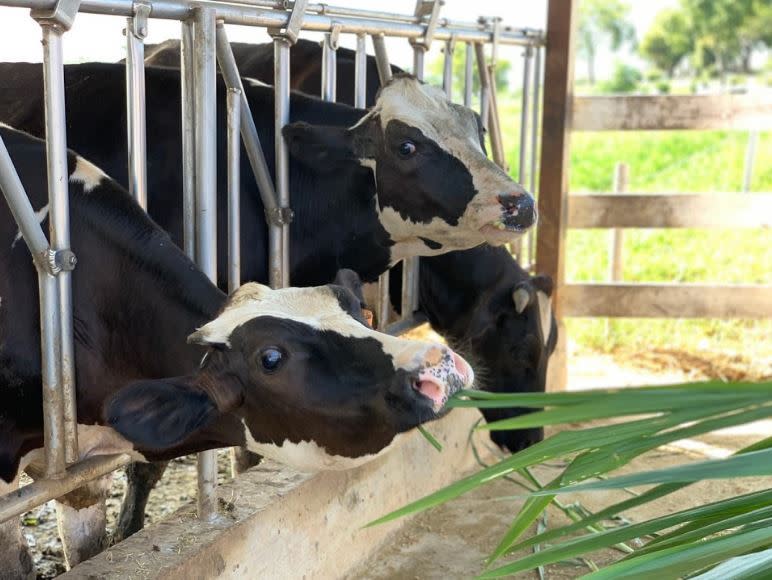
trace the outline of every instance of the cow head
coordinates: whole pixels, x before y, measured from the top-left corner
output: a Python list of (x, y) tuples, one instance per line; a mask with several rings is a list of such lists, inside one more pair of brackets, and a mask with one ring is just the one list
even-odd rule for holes
[[(552, 280), (546, 276), (528, 277), (514, 286), (501, 285), (486, 293), (475, 312), (470, 331), (470, 339), (474, 352), (485, 360), (488, 366), (484, 383), (485, 389), (497, 392), (545, 392), (548, 360), (555, 348), (557, 339), (557, 328), (551, 307)], [(512, 431), (491, 431), (491, 438), (500, 446), (515, 452), (541, 440), (544, 436), (541, 428)], [(489, 422), (525, 413), (529, 409), (487, 409), (484, 414)]]
[(479, 116), (469, 109), (450, 102), (440, 89), (426, 85), (409, 75), (396, 75), (379, 93), (375, 105), (355, 126), (349, 128), (308, 125), (304, 123), (293, 123), (284, 128), (284, 134), (292, 155), (319, 171), (333, 171), (348, 163), (357, 163), (372, 168), (376, 185), (379, 220), (395, 243), (392, 249), (392, 262), (410, 255), (429, 255), (477, 246), (485, 242), (495, 245), (507, 243), (536, 223), (536, 210), (533, 197), (487, 157), (483, 148)]
[(209, 347), (198, 371), (194, 376), (137, 382), (126, 387), (105, 404), (107, 422), (139, 449), (159, 450), (178, 446), (205, 429), (208, 442), (218, 430), (209, 427), (225, 414), (241, 431), (236, 441), (231, 435), (208, 446), (214, 447), (245, 443), (249, 449), (305, 470), (346, 468), (362, 463), (390, 445), (396, 435), (443, 414), (447, 397), (473, 381), (473, 371), (463, 359), (445, 346), (388, 336), (372, 330), (362, 317), (361, 301), (349, 289), (336, 285), (275, 290), (253, 283), (242, 286), (230, 298), (220, 315), (191, 335), (188, 341)]

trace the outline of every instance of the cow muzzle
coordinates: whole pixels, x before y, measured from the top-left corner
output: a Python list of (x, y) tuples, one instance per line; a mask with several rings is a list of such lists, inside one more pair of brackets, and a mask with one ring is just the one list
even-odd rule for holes
[(522, 193), (518, 194), (502, 194), (497, 196), (501, 209), (501, 217), (499, 222), (495, 225), (501, 230), (507, 230), (521, 232), (526, 230), (534, 225), (537, 220), (537, 212), (534, 199), (529, 193)]
[(422, 366), (413, 382), (413, 389), (431, 401), (435, 413), (440, 412), (451, 396), (461, 389), (470, 387), (474, 380), (474, 373), (470, 365), (459, 355), (447, 347), (440, 345), (432, 345), (425, 353)]

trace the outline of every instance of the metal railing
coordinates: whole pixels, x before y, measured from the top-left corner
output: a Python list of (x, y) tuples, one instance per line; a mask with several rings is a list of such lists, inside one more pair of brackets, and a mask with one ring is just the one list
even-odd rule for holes
[[(129, 462), (128, 455), (94, 457), (79, 462), (73, 356), (71, 271), (77, 260), (70, 249), (62, 39), (79, 12), (126, 17), (126, 88), (129, 191), (144, 209), (147, 203), (144, 64), (144, 43), (150, 18), (181, 21), (181, 88), (182, 118), (184, 250), (214, 283), (217, 275), (216, 169), (216, 82), (217, 64), (227, 87), (228, 291), (233, 291), (240, 285), (239, 206), (240, 144), (244, 145), (262, 199), (269, 228), (269, 283), (275, 288), (289, 285), (289, 229), (292, 218), (289, 195), (289, 157), (281, 131), (289, 118), (290, 97), (289, 52), (301, 30), (324, 32), (321, 97), (335, 101), (337, 47), (340, 34), (356, 34), (356, 105), (364, 108), (366, 95), (366, 35), (372, 38), (381, 83), (392, 75), (383, 37), (409, 38), (414, 50), (414, 74), (422, 79), (424, 57), (433, 40), (444, 40), (446, 45), (443, 87), (450, 93), (455, 43), (465, 42), (464, 105), (472, 105), (473, 66), (476, 60), (481, 88), (481, 114), (490, 128), (494, 160), (505, 167), (495, 88), (495, 58), (498, 44), (524, 46), (527, 60), (535, 53), (538, 71), (544, 35), (539, 31), (504, 27), (497, 19), (466, 23), (439, 18), (439, 2), (418, 1), (414, 16), (336, 7), (297, 0), (288, 7), (282, 1), (240, 0), (228, 2), (165, 0), (0, 0), (0, 7), (28, 7), (42, 30), (49, 199), (51, 211), (49, 240), (45, 237), (3, 143), (0, 139), (0, 186), (34, 259), (40, 283), (41, 339), (46, 477), (0, 498), (0, 522), (70, 491)], [(225, 28), (226, 23), (267, 28), (274, 40), (274, 63), (276, 182), (271, 178)], [(402, 318), (389, 325), (389, 272), (381, 276), (378, 314), (382, 329), (395, 334), (424, 321), (415, 315), (418, 305), (418, 259), (411, 259), (403, 267)], [(216, 463), (214, 451), (199, 453), (199, 516), (208, 520), (216, 514)], [(530, 89), (534, 96), (532, 128), (521, 130), (520, 179), (525, 178), (524, 146), (531, 141), (530, 178), (534, 189), (539, 74), (530, 81), (527, 68), (522, 91), (525, 104)], [(486, 59), (484, 44), (492, 44), (492, 61)]]

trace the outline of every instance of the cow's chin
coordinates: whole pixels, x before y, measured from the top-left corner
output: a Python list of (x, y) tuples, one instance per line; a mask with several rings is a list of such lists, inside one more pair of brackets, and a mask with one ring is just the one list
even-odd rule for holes
[(486, 243), (493, 246), (498, 246), (515, 241), (522, 236), (526, 232), (510, 229), (502, 229), (498, 226), (492, 224), (488, 224), (479, 229), (480, 234), (485, 238)]

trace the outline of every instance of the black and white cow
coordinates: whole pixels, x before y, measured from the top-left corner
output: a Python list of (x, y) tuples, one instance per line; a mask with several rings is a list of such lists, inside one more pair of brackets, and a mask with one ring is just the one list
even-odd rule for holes
[[(420, 308), (428, 317), (434, 329), (473, 358), (487, 370), (478, 380), (481, 386), (495, 392), (537, 392), (545, 390), (547, 362), (556, 345), (557, 330), (548, 299), (552, 286), (551, 280), (543, 276), (530, 277), (506, 251), (484, 246), (421, 259), (420, 286)], [(300, 39), (291, 48), (291, 88), (310, 94), (319, 94), (321, 85), (322, 57), (320, 43)], [(273, 82), (273, 44), (231, 43), (235, 59), (241, 75), (269, 83)], [(354, 102), (355, 51), (339, 47), (336, 59), (337, 101), (348, 104)], [(170, 40), (147, 48), (145, 64), (152, 66), (180, 67), (180, 44), (178, 40)], [(542, 429), (522, 431), (496, 431), (491, 434), (495, 442), (513, 452), (541, 440)], [(373, 105), (380, 85), (375, 58), (367, 56), (367, 106)], [(391, 278), (392, 300), (398, 307), (401, 295), (401, 268), (399, 264)], [(520, 414), (521, 409), (485, 409), (486, 420), (491, 421)], [(393, 66), (392, 74), (401, 74), (403, 70)], [(525, 295), (542, 298), (525, 300)]]
[[(396, 338), (373, 331), (363, 320), (360, 298), (340, 285), (274, 290), (256, 283), (247, 283), (227, 299), (115, 182), (82, 157), (68, 155), (72, 247), (80, 261), (72, 276), (79, 443), (82, 457), (123, 452), (140, 461), (157, 461), (211, 448), (240, 445), (305, 470), (349, 468), (369, 460), (388, 448), (399, 434), (442, 414), (448, 397), (457, 389), (472, 384), (473, 372), (463, 359), (442, 345)], [(6, 204), (0, 202), (0, 492), (16, 486), (20, 471), (39, 472), (42, 458), (43, 430), (40, 346), (37, 278), (31, 257)], [(70, 566), (100, 550), (104, 532), (104, 482), (61, 499), (62, 534)], [(47, 222), (46, 153), (43, 141), (1, 125), (0, 132), (41, 223)], [(0, 524), (0, 577), (26, 577), (33, 573), (16, 522)]]
[[(536, 223), (534, 198), (487, 158), (480, 144), (479, 118), (470, 110), (448, 102), (442, 91), (402, 75), (383, 88), (370, 113), (293, 92), (290, 107), (291, 124), (283, 130), (291, 152), (290, 197), (295, 216), (291, 230), (291, 283), (302, 286), (325, 283), (341, 268), (352, 268), (366, 281), (374, 281), (381, 272), (404, 257), (436, 254), (485, 243), (504, 244)], [(65, 66), (65, 84), (69, 144), (124, 185), (127, 181), (124, 87), (126, 73), (121, 65), (103, 63)], [(148, 212), (178, 243), (182, 244), (182, 193), (179, 71), (148, 66), (146, 73), (148, 171)], [(39, 64), (0, 62), (0, 120), (38, 136), (44, 135), (42, 70)], [(262, 205), (245, 155), (242, 161), (242, 247), (250, 250), (242, 261), (242, 279), (267, 280), (266, 229)], [(273, 88), (247, 83), (246, 92), (262, 144), (274, 143)], [(218, 225), (222, 251), (219, 281), (225, 283), (226, 188), (225, 183), (225, 123), (218, 123), (219, 208)], [(218, 78), (218, 119), (224, 120), (225, 86)], [(271, 172), (274, 164), (273, 146), (263, 147)]]

